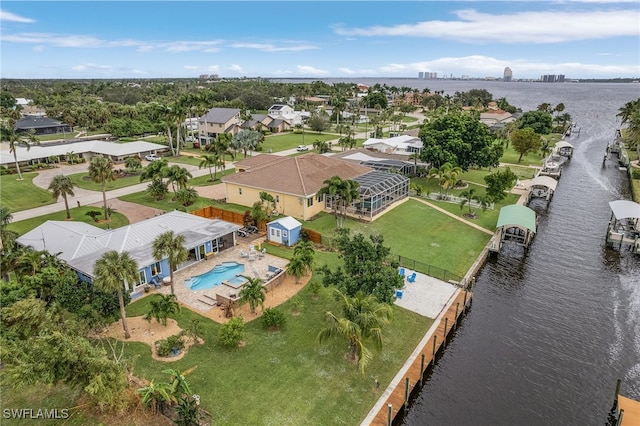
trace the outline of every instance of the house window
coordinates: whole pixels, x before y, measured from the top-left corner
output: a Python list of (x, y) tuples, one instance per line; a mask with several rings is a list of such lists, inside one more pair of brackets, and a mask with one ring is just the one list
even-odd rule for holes
[(151, 274), (152, 276), (156, 276), (162, 273), (161, 266), (160, 262), (157, 262), (151, 265)]
[(278, 239), (280, 236), (280, 231), (279, 229), (275, 229), (275, 234)]
[(313, 198), (314, 197), (311, 197), (307, 199), (307, 206), (309, 207), (313, 206), (314, 201)]
[(280, 201), (279, 195), (276, 195), (275, 198), (275, 202), (277, 203), (281, 202)]
[(139, 276), (138, 285), (141, 285), (146, 283), (146, 275), (144, 270), (140, 270), (139, 272)]
[(238, 188), (239, 195), (242, 195), (242, 188)]
[(288, 236), (288, 232), (285, 230), (282, 231), (282, 236), (283, 238), (287, 238)]
[(322, 202), (323, 200), (323, 193), (319, 193), (317, 196), (317, 200), (318, 202)]

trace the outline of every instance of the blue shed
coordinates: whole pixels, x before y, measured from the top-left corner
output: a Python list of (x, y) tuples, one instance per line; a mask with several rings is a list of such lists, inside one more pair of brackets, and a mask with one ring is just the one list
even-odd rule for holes
[(267, 224), (267, 237), (269, 241), (287, 246), (292, 246), (296, 244), (300, 236), (302, 224), (293, 217), (288, 216), (272, 221)]

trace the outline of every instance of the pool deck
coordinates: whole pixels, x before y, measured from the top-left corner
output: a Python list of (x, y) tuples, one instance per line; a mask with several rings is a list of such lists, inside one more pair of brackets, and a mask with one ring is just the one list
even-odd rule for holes
[[(250, 249), (250, 244), (241, 244), (222, 251), (206, 260), (196, 262), (174, 272), (174, 290), (179, 301), (190, 306), (195, 310), (204, 313), (214, 308), (220, 309), (203, 302), (202, 300), (208, 301), (216, 298), (217, 292), (227, 293), (231, 287), (223, 285), (215, 286), (210, 289), (192, 290), (184, 285), (184, 281), (194, 276), (203, 274), (211, 270), (214, 266), (226, 262), (237, 262), (245, 265), (245, 271), (241, 274), (252, 278), (259, 277), (266, 283), (270, 265), (284, 270), (289, 260), (267, 254), (262, 257), (256, 255), (254, 260), (250, 260), (246, 257), (241, 257), (240, 249), (247, 253)], [(155, 291), (165, 294), (170, 294), (170, 286), (166, 285)], [(262, 240), (255, 240), (250, 243), (257, 249)]]

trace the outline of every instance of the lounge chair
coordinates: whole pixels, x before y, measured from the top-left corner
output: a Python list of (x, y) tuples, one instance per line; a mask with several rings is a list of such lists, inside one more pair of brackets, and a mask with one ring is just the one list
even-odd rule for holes
[(258, 252), (258, 256), (261, 258), (265, 256), (266, 252), (266, 248), (263, 248), (262, 250)]
[(161, 288), (162, 286), (162, 282), (158, 276), (153, 276), (151, 280), (151, 282), (154, 286), (156, 288)]
[(240, 249), (240, 256), (244, 258), (244, 257), (248, 257), (248, 255), (244, 250)]
[(414, 271), (407, 279), (408, 282), (411, 283), (415, 282), (416, 277), (416, 273)]
[(396, 298), (401, 299), (403, 295), (403, 291), (401, 290), (396, 290)]
[(399, 271), (400, 276), (404, 277), (405, 275), (405, 268), (400, 268)]

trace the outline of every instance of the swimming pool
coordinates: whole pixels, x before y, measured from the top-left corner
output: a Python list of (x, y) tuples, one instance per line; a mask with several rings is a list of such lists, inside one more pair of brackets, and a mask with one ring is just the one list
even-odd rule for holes
[(211, 289), (215, 286), (220, 285), (223, 281), (238, 282), (240, 280), (232, 281), (239, 277), (235, 276), (245, 271), (244, 265), (236, 262), (224, 262), (215, 266), (209, 271), (203, 274), (194, 277), (184, 282), (185, 287), (195, 290)]

